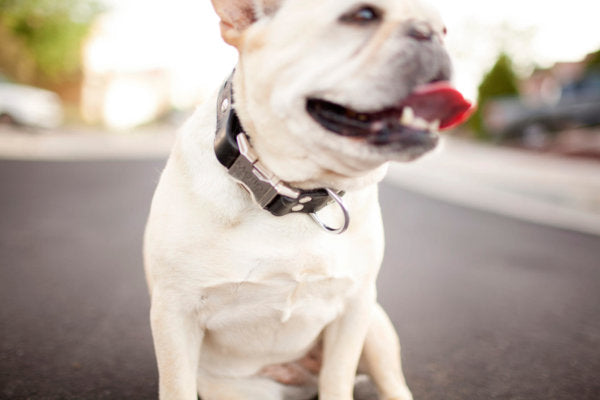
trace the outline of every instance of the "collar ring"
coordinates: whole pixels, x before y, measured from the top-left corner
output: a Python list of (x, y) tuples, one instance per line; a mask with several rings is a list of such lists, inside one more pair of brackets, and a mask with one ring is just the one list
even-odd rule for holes
[(324, 223), (319, 217), (317, 213), (310, 213), (310, 215), (315, 222), (328, 233), (337, 234), (339, 235), (343, 233), (348, 229), (350, 221), (350, 217), (349, 212), (345, 204), (340, 196), (333, 190), (329, 188), (325, 188), (329, 196), (337, 203), (341, 210), (343, 214), (344, 218), (344, 222), (341, 228), (333, 228)]

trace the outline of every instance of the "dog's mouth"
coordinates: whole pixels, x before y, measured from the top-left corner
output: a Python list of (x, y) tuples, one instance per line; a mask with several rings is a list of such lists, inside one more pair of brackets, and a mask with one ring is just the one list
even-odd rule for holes
[(429, 149), (436, 145), (439, 131), (449, 129), (462, 123), (469, 117), (474, 106), (447, 82), (436, 82), (417, 87), (413, 92), (397, 105), (374, 112), (361, 112), (321, 99), (311, 98), (307, 100), (306, 109), (313, 119), (326, 129), (342, 136), (364, 140), (368, 143), (377, 146), (396, 144), (402, 148), (417, 147)]

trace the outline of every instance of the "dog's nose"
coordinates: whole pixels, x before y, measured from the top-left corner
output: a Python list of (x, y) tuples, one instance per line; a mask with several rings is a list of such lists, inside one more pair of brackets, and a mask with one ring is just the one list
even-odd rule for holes
[(406, 30), (406, 35), (418, 41), (430, 41), (434, 35), (433, 27), (428, 23), (424, 21), (412, 21), (407, 24)]

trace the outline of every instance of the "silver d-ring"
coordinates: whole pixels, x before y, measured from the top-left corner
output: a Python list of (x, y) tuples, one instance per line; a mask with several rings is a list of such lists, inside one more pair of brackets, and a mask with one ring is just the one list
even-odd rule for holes
[(342, 227), (337, 229), (329, 227), (323, 222), (320, 219), (316, 213), (311, 213), (310, 215), (315, 222), (326, 231), (333, 234), (341, 234), (345, 232), (349, 227), (350, 219), (349, 212), (340, 196), (331, 189), (325, 188), (328, 194), (339, 206), (343, 213), (344, 217), (344, 223)]

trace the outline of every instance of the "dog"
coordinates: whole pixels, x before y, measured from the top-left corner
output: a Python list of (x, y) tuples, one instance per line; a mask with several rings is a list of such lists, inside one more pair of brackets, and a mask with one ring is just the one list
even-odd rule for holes
[(413, 161), (438, 145), (438, 132), (465, 120), (471, 106), (449, 83), (452, 65), (444, 46), (445, 27), (436, 11), (418, 0), (212, 0), (224, 41), (238, 49), (239, 61), (233, 73), (206, 104), (200, 106), (182, 127), (155, 192), (145, 233), (144, 264), (151, 297), (150, 319), (159, 374), (160, 399), (247, 400), (335, 400), (351, 400), (357, 372), (368, 374), (382, 400), (412, 400), (401, 369), (399, 340), (391, 322), (377, 302), (375, 282), (383, 258), (384, 240), (377, 185), (384, 177), (389, 161)]

